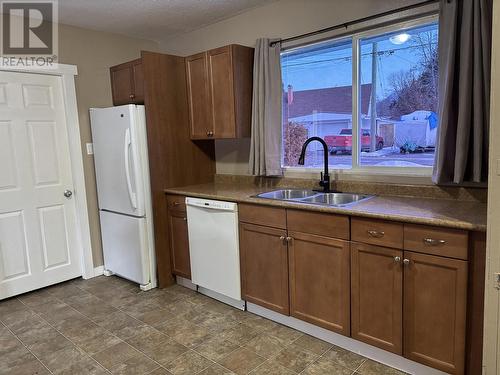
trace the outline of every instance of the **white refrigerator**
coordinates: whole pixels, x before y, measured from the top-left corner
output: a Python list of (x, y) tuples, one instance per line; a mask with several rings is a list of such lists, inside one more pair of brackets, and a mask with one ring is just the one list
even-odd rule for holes
[(99, 210), (104, 258), (105, 275), (114, 274), (138, 283), (143, 291), (156, 287), (156, 266), (155, 262), (151, 198), (148, 158), (146, 126), (144, 106), (136, 105), (125, 105), (107, 108), (91, 108), (90, 113)]

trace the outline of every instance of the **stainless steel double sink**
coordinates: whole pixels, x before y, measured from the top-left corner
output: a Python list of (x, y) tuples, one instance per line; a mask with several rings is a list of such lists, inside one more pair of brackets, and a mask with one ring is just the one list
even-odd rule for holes
[(260, 198), (294, 202), (339, 207), (343, 207), (357, 203), (368, 199), (374, 196), (367, 195), (346, 193), (324, 193), (311, 190), (297, 189), (282, 189), (258, 194), (256, 197)]

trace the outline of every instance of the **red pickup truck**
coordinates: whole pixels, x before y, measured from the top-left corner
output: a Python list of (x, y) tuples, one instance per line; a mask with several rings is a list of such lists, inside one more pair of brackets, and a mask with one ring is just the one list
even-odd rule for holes
[[(338, 135), (330, 135), (323, 137), (329, 148), (330, 153), (333, 154), (344, 152), (351, 154), (352, 152), (352, 129), (342, 129)], [(371, 139), (370, 130), (363, 129), (361, 139), (361, 151), (370, 151)], [(384, 144), (384, 140), (381, 136), (376, 136), (376, 149), (379, 150), (383, 148)]]

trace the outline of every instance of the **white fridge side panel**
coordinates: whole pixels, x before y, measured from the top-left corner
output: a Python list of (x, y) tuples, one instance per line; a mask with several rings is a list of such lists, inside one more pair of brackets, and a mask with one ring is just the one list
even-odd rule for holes
[(149, 256), (150, 260), (150, 269), (152, 286), (154, 289), (157, 285), (156, 264), (156, 260), (154, 244), (154, 228), (152, 206), (149, 163), (145, 107), (141, 105), (136, 105), (136, 135), (137, 143), (136, 141), (138, 155), (136, 164), (138, 169), (137, 176), (141, 177), (137, 179), (139, 188), (138, 189), (138, 198), (142, 202), (146, 219), (148, 240), (150, 252)]
[(148, 233), (147, 223), (145, 218), (137, 218), (104, 211), (100, 211), (101, 228), (104, 258), (104, 268), (125, 278), (143, 285), (149, 284), (151, 280), (150, 269), (150, 243), (148, 237)]

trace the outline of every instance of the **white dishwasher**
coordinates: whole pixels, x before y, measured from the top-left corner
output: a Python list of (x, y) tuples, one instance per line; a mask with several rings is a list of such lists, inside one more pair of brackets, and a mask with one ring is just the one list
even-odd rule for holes
[(238, 308), (244, 309), (244, 303), (241, 299), (239, 250), (238, 223), (238, 208), (236, 203), (186, 197), (191, 273), (192, 283), (198, 286), (198, 291), (209, 296)]

